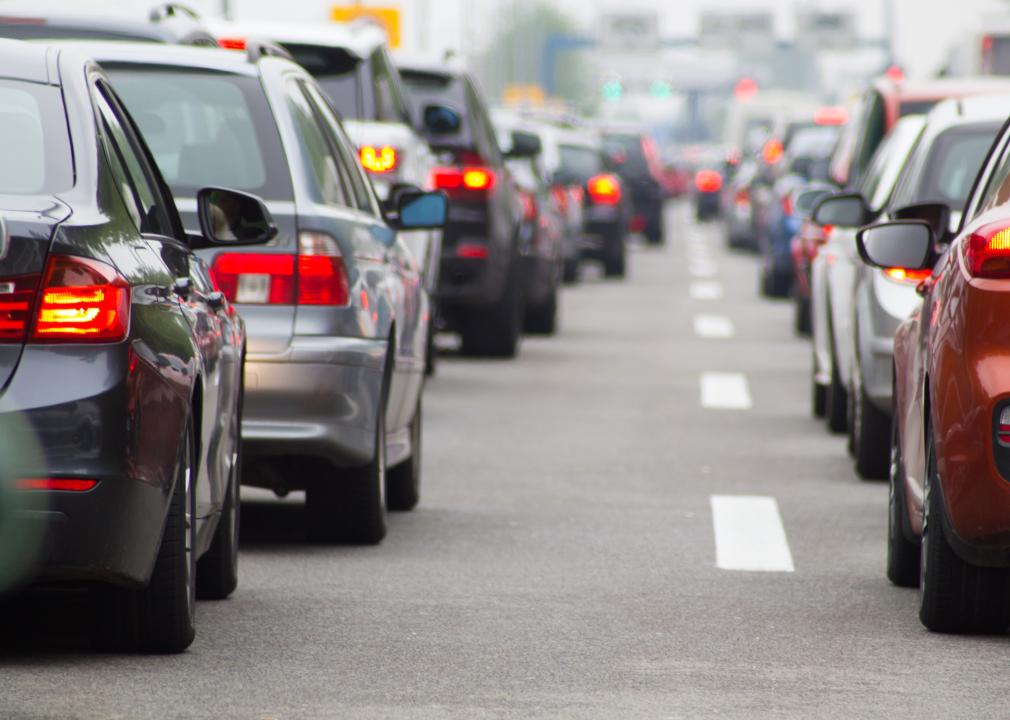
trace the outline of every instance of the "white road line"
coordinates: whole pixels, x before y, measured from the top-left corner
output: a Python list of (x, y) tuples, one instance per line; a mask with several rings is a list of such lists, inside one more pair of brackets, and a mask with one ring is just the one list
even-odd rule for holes
[(746, 376), (740, 373), (704, 372), (701, 376), (701, 403), (704, 408), (715, 409), (730, 409), (744, 410), (752, 408), (752, 401)]
[(708, 339), (725, 339), (732, 338), (734, 334), (734, 327), (730, 319), (724, 316), (714, 315), (699, 315), (694, 317), (693, 321), (694, 331), (697, 337)]
[(712, 495), (711, 503), (716, 550), (716, 564), (719, 569), (758, 572), (794, 572), (795, 568), (776, 500), (772, 497), (754, 496), (726, 496)]
[(721, 283), (710, 281), (701, 281), (699, 282), (692, 282), (689, 289), (690, 297), (697, 300), (713, 300), (721, 298), (723, 294), (723, 289)]
[(718, 268), (716, 264), (710, 260), (706, 259), (694, 258), (689, 263), (689, 272), (693, 277), (702, 278), (711, 278), (716, 276)]

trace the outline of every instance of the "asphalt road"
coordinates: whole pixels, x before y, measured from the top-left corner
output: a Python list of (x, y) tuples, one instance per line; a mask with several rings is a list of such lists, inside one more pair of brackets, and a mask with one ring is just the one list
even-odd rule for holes
[(240, 589), (230, 601), (199, 604), (198, 640), (184, 656), (118, 656), (91, 653), (82, 640), (87, 624), (73, 598), (47, 598), (6, 617), (6, 649), (0, 651), (0, 718), (632, 718), (1007, 718), (1010, 714), (1009, 639), (930, 636), (916, 620), (916, 591), (893, 589), (883, 576), (887, 486), (857, 481), (840, 440), (808, 417), (809, 345), (791, 335), (791, 305), (758, 300), (755, 258), (725, 253), (714, 227), (696, 227), (683, 206), (671, 210), (665, 249), (635, 248), (627, 283), (590, 278), (564, 294), (560, 337), (525, 340), (518, 362), (476, 362), (445, 356), (426, 394), (423, 499), (417, 512), (392, 517), (388, 540), (374, 548), (312, 546), (302, 539), (299, 498), (246, 500)]

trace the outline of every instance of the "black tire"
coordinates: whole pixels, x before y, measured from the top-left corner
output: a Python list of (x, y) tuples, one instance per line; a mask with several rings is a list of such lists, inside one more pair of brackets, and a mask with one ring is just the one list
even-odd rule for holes
[(768, 296), (774, 298), (788, 298), (791, 292), (792, 278), (788, 275), (771, 270), (768, 274), (769, 280)]
[(370, 545), (379, 544), (386, 535), (385, 407), (389, 379), (388, 376), (377, 410), (375, 437), (375, 453), (371, 462), (361, 467), (324, 472), (310, 480), (306, 489), (306, 511), (307, 533), (310, 541), (321, 543), (348, 543)]
[(626, 276), (626, 240), (624, 236), (620, 236), (608, 242), (603, 262), (604, 270), (604, 276), (608, 278), (622, 278)]
[(474, 357), (487, 357), (510, 358), (517, 356), (520, 343), (523, 317), (522, 302), (522, 295), (518, 270), (518, 260), (513, 258), (503, 294), (498, 303), (490, 308), (468, 312), (463, 319), (463, 325), (461, 329), (461, 351), (463, 355)]
[(837, 363), (833, 360), (832, 364), (831, 381), (826, 390), (825, 416), (829, 430), (834, 433), (842, 433), (847, 431), (848, 409), (848, 394), (840, 379), (837, 367)]
[(437, 315), (437, 311), (432, 309), (431, 316), (429, 321), (428, 334), (426, 342), (425, 359), (425, 376), (430, 377), (435, 375), (437, 368), (437, 350), (435, 342), (437, 323), (436, 319)]
[(527, 308), (524, 329), (527, 333), (542, 335), (554, 335), (557, 330), (558, 300), (558, 291), (556, 287), (551, 293), (547, 301), (539, 306)]
[[(240, 514), (241, 459), (240, 437), (236, 437), (235, 455), (221, 514), (210, 548), (197, 562), (196, 591), (198, 599), (216, 600), (225, 599), (233, 593), (238, 585), (238, 569)], [(242, 402), (240, 398), (237, 427), (240, 427)]]
[(650, 220), (645, 230), (644, 234), (647, 244), (654, 246), (662, 246), (665, 240), (664, 231), (664, 226), (662, 210), (660, 210)]
[(812, 329), (810, 300), (797, 297), (795, 301), (794, 328), (797, 335), (804, 337), (810, 336)]
[(195, 638), (195, 596), (196, 572), (194, 555), (196, 538), (195, 515), (195, 493), (191, 485), (196, 465), (195, 444), (192, 422), (188, 421), (182, 438), (174, 487), (159, 549), (148, 586), (138, 591), (106, 586), (97, 592), (99, 633), (96, 639), (99, 645), (112, 650), (155, 653), (179, 653), (189, 647)]
[(573, 258), (571, 259), (566, 259), (563, 264), (563, 268), (562, 279), (563, 283), (570, 285), (578, 283), (579, 277), (579, 262), (577, 258)]
[(1010, 572), (1003, 568), (980, 567), (969, 563), (956, 554), (950, 544), (943, 526), (943, 499), (938, 491), (939, 482), (932, 432), (927, 433), (927, 466), (921, 551), (920, 600), (919, 618), (923, 625), (931, 631), (946, 633), (1004, 633), (1010, 624)]
[(414, 509), (419, 502), (422, 465), (423, 421), (422, 402), (423, 390), (419, 395), (410, 428), (412, 452), (410, 458), (398, 465), (387, 470), (386, 479), (386, 506), (389, 511), (409, 511)]
[(819, 419), (824, 418), (826, 411), (826, 405), (827, 391), (825, 387), (817, 382), (816, 377), (816, 356), (814, 355), (811, 360), (812, 364), (811, 377), (811, 410), (813, 417)]
[(891, 417), (882, 411), (867, 397), (864, 385), (860, 384), (859, 391), (853, 394), (853, 440), (856, 472), (863, 478), (869, 480), (888, 479), (891, 463)]
[(907, 515), (904, 491), (905, 479), (897, 433), (897, 422), (893, 422), (891, 430), (889, 507), (886, 571), (887, 578), (895, 585), (901, 587), (918, 587), (920, 573), (920, 545), (909, 540), (907, 536)]

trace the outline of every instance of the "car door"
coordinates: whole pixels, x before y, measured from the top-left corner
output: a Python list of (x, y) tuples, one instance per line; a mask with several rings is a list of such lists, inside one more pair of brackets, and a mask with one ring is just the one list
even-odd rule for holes
[(302, 87), (319, 120), (327, 129), (337, 162), (342, 173), (348, 180), (353, 202), (363, 219), (386, 244), (385, 260), (392, 277), (390, 290), (396, 321), (395, 365), (387, 410), (387, 423), (390, 429), (399, 429), (408, 425), (419, 390), (419, 378), (424, 368), (427, 343), (427, 317), (429, 310), (429, 299), (422, 280), (421, 268), (399, 234), (392, 233), (382, 216), (376, 196), (359, 164), (351, 142), (345, 133), (334, 111), (320, 91), (312, 83), (302, 83)]
[(208, 275), (202, 260), (193, 254), (186, 241), (171, 198), (131, 119), (105, 81), (98, 78), (93, 85), (96, 102), (109, 145), (129, 179), (140, 218), (139, 226), (144, 242), (169, 267), (173, 280), (171, 290), (189, 324), (198, 354), (199, 368), (178, 368), (183, 373), (197, 371), (202, 385), (201, 414), (198, 423), (200, 455), (197, 459), (196, 514), (199, 519), (220, 511), (232, 450), (229, 446), (231, 423), (235, 422), (234, 410), (236, 363), (235, 354), (225, 354), (225, 346), (232, 338), (225, 333), (219, 311), (223, 307), (220, 296), (207, 281)]

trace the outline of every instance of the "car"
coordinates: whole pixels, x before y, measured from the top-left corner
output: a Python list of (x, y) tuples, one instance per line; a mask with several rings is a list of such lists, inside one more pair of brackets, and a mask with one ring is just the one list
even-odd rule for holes
[[(0, 261), (0, 423), (19, 422), (39, 446), (39, 456), (19, 470), (15, 487), (36, 497), (22, 522), (45, 529), (44, 547), (34, 569), (33, 581), (91, 586), (94, 638), (103, 648), (181, 653), (195, 638), (195, 597), (224, 598), (237, 587), (239, 443), (246, 336), (242, 319), (214, 284), (198, 248), (265, 243), (278, 233), (268, 210), (256, 196), (211, 185), (194, 192), (201, 234), (187, 234), (165, 182), (143, 138), (102, 69), (84, 53), (54, 45), (1, 40), (0, 52), (6, 75), (0, 83), (0, 141), (5, 159), (0, 177), (3, 234)], [(237, 160), (225, 151), (222, 160)]]
[[(853, 342), (853, 364), (848, 391), (851, 420), (849, 424), (856, 471), (864, 479), (886, 479), (889, 471), (892, 394), (893, 338), (899, 325), (921, 301), (915, 289), (928, 273), (897, 269), (880, 270), (857, 262), (851, 307), (853, 332), (851, 340), (839, 338), (838, 343)], [(923, 219), (933, 222), (937, 237), (944, 237), (949, 230), (955, 229), (972, 184), (1004, 120), (1010, 116), (1010, 96), (986, 96), (943, 101), (928, 114), (925, 130), (902, 171), (882, 219)], [(949, 208), (953, 228), (930, 208), (937, 202)]]
[(508, 157), (507, 163), (523, 204), (522, 253), (523, 259), (525, 332), (552, 336), (557, 331), (560, 288), (564, 272), (566, 246), (577, 244), (577, 237), (565, 236), (570, 229), (566, 224), (565, 208), (561, 203), (568, 195), (559, 193), (551, 186), (542, 158), (541, 134), (536, 131), (536, 127), (517, 118), (494, 113), (494, 122), (503, 149)]
[(829, 182), (812, 182), (794, 188), (790, 193), (789, 203), (792, 211), (791, 216), (799, 220), (798, 228), (790, 241), (790, 249), (793, 269), (792, 294), (794, 302), (794, 330), (798, 336), (809, 336), (812, 331), (811, 309), (812, 277), (812, 265), (819, 249), (827, 241), (829, 232), (833, 228), (825, 228), (814, 223), (811, 218), (812, 211), (820, 200), (836, 191), (836, 186)]
[(432, 186), (447, 193), (450, 199), (449, 219), (444, 232), (439, 276), (438, 299), (441, 320), (447, 329), (460, 334), (464, 355), (511, 358), (519, 352), (524, 317), (521, 237), (522, 204), (497, 141), (485, 99), (472, 75), (458, 64), (416, 57), (397, 56), (396, 61), (411, 104), (414, 127), (426, 137), (440, 163), (432, 173)]
[(281, 231), (271, 245), (251, 251), (229, 248), (205, 253), (217, 285), (247, 320), (248, 334), (243, 451), (248, 460), (242, 482), (283, 493), (306, 490), (306, 529), (310, 539), (322, 542), (380, 543), (386, 533), (386, 509), (411, 510), (419, 500), (428, 300), (419, 265), (396, 231), (440, 228), (446, 198), (440, 193), (401, 193), (396, 213), (384, 212), (326, 95), (306, 70), (267, 47), (251, 42), (245, 52), (121, 43), (90, 46), (140, 126), (188, 224), (196, 223), (193, 188), (209, 179), (263, 195)]
[(632, 211), (629, 227), (630, 232), (643, 234), (648, 244), (660, 245), (665, 241), (664, 222), (664, 209), (665, 193), (663, 185), (663, 170), (662, 161), (656, 144), (652, 137), (633, 128), (623, 127), (604, 127), (600, 132), (602, 145), (610, 160), (610, 165), (621, 180), (624, 191), (630, 196)]
[[(850, 193), (834, 193), (821, 199), (812, 214), (812, 223), (821, 228), (830, 227), (811, 264), (811, 318), (813, 346), (812, 407), (815, 416), (825, 417), (830, 432), (841, 433), (848, 431), (848, 391), (853, 363), (852, 322), (852, 290), (858, 257), (855, 251), (855, 234), (862, 225), (872, 221), (884, 212), (905, 162), (921, 136), (926, 121), (923, 115), (912, 115), (901, 119), (880, 145), (859, 185)], [(866, 213), (853, 221), (845, 211), (857, 196)]]
[[(893, 401), (887, 575), (896, 586), (919, 586), (919, 619), (928, 629), (940, 632), (1005, 632), (1010, 623), (1010, 409), (1010, 379), (1005, 320), (1010, 309), (1010, 205), (1010, 128), (1005, 124), (986, 158), (963, 210), (963, 217), (953, 237), (937, 236), (935, 224), (922, 220), (896, 220), (863, 229), (857, 239), (861, 259), (879, 269), (932, 270), (920, 286), (922, 303), (898, 328), (894, 342)], [(939, 215), (956, 212), (959, 208), (939, 204), (934, 207)]]
[[(317, 24), (275, 22), (265, 23), (208, 21), (206, 26), (217, 35), (219, 44), (228, 48), (242, 50), (248, 38), (267, 39), (283, 48), (314, 77), (339, 114), (347, 134), (356, 145), (360, 161), (370, 177), (380, 201), (392, 207), (399, 193), (428, 187), (436, 164), (434, 155), (426, 139), (412, 125), (408, 99), (397, 69), (390, 56), (385, 33), (372, 22)], [(435, 365), (434, 339), (438, 313), (436, 298), (441, 252), (441, 230), (402, 232), (401, 237), (422, 268), (424, 285), (432, 300), (429, 315), (427, 370), (431, 375)]]
[(99, 14), (41, 13), (29, 15), (5, 13), (0, 16), (0, 37), (23, 40), (52, 39), (128, 40), (215, 47), (217, 42), (198, 15), (184, 5), (168, 2), (156, 6), (150, 10), (146, 17), (125, 15)]

